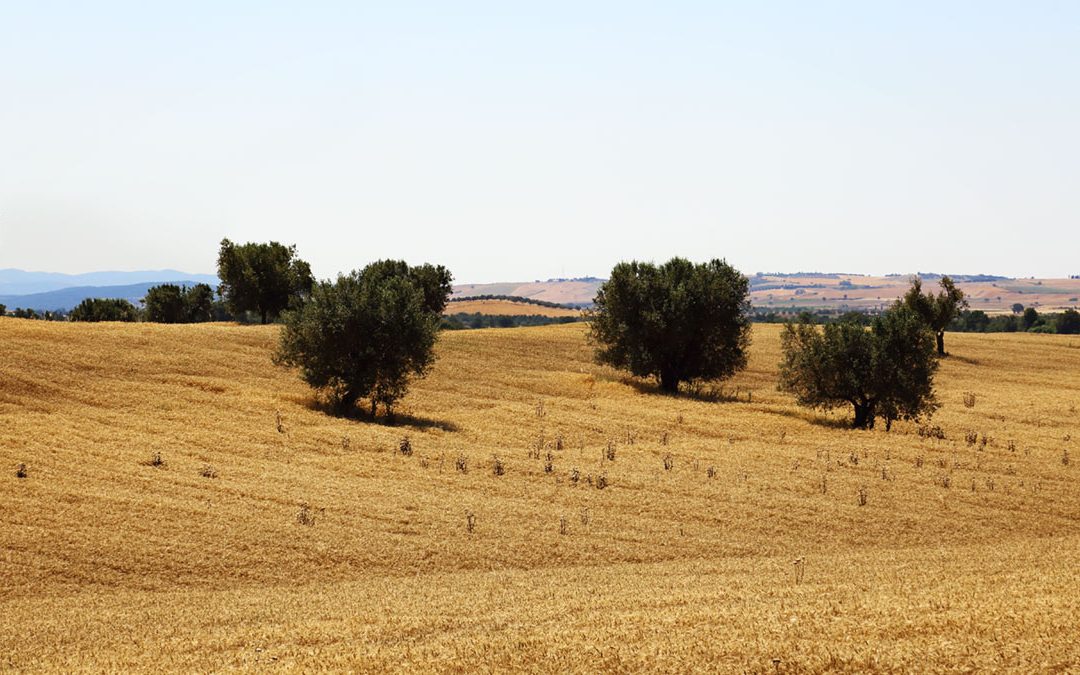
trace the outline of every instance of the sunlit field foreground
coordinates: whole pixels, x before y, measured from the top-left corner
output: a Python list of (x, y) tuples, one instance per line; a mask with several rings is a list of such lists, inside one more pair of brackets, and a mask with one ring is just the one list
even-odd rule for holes
[(863, 433), (844, 429), (849, 410), (828, 416), (804, 411), (776, 390), (779, 327), (756, 325), (749, 369), (719, 391), (672, 399), (592, 362), (583, 326), (447, 332), (440, 339), (438, 364), (405, 400), (397, 426), (327, 416), (295, 374), (270, 364), (277, 327), (66, 324), (0, 319), (0, 670), (176, 670), (263, 669), (635, 671), (720, 670), (762, 672), (1009, 669), (1024, 672), (1080, 669), (1080, 340), (1063, 336), (950, 334), (938, 381), (942, 408), (933, 420), (946, 438), (923, 437), (915, 424)]

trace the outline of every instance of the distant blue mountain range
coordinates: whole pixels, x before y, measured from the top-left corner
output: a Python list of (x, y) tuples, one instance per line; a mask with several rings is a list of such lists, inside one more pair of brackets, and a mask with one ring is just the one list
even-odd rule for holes
[(98, 272), (74, 275), (5, 269), (0, 271), (0, 304), (6, 305), (9, 310), (17, 308), (33, 309), (39, 311), (68, 311), (87, 298), (120, 298), (136, 303), (143, 298), (150, 287), (164, 283), (190, 286), (200, 283), (207, 283), (216, 290), (219, 281), (215, 275), (191, 274), (174, 270), (119, 272)]
[(164, 283), (191, 286), (201, 282), (190, 280), (164, 280), (117, 286), (88, 286), (68, 288), (40, 293), (17, 295), (0, 295), (0, 304), (5, 305), (9, 311), (17, 308), (32, 309), (40, 312), (47, 311), (68, 311), (87, 298), (114, 298), (127, 300), (137, 305), (145, 296), (149, 288)]
[(81, 287), (106, 287), (142, 284), (149, 282), (172, 282), (179, 281), (207, 283), (216, 288), (219, 282), (216, 275), (187, 273), (175, 270), (117, 271), (94, 272), (82, 274), (69, 274), (45, 272), (31, 272), (15, 269), (0, 269), (0, 296), (37, 294), (51, 291)]

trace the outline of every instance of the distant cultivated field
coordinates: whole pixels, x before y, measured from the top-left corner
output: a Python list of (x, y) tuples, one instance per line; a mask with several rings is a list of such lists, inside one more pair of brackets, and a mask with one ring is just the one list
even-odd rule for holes
[(408, 395), (399, 427), (333, 418), (321, 412), (295, 374), (270, 365), (277, 327), (68, 324), (0, 319), (0, 670), (202, 671), (232, 669), (660, 671), (714, 670), (747, 672), (985, 670), (1039, 672), (1080, 670), (1080, 446), (1080, 340), (1049, 334), (951, 335), (939, 378), (943, 439), (920, 437), (914, 424), (863, 433), (842, 428), (846, 415), (809, 414), (775, 389), (780, 330), (756, 325), (748, 370), (726, 386), (722, 401), (664, 397), (592, 362), (582, 325), (444, 333), (435, 370)]
[[(824, 275), (762, 275), (751, 276), (751, 303), (758, 309), (799, 307), (809, 309), (880, 309), (886, 307), (904, 294), (910, 285), (907, 275), (878, 277), (846, 274)], [(958, 284), (970, 299), (970, 308), (992, 313), (1010, 312), (1014, 303), (1035, 307), (1041, 311), (1059, 311), (1065, 308), (1080, 308), (1080, 279), (1011, 279), (995, 281), (973, 282), (962, 281)], [(520, 296), (559, 303), (591, 303), (600, 285), (599, 281), (548, 281), (528, 283), (482, 284), (456, 286), (454, 292), (459, 296), (491, 294)], [(926, 279), (923, 288), (937, 292), (937, 279)]]
[[(810, 275), (798, 276), (774, 276), (766, 275), (753, 277), (751, 302), (756, 308), (785, 307), (873, 309), (884, 308), (905, 293), (909, 285), (909, 276), (876, 277), (840, 274), (823, 277)], [(1041, 311), (1050, 311), (1080, 307), (1080, 279), (1011, 279), (995, 281), (962, 282), (958, 284), (968, 297), (971, 309), (994, 313), (1010, 312), (1014, 303), (1035, 307)], [(936, 279), (923, 280), (923, 289), (935, 292), (939, 291)]]
[(491, 315), (536, 315), (552, 317), (576, 317), (582, 314), (581, 310), (558, 307), (549, 307), (530, 303), (516, 302), (505, 300), (465, 300), (448, 303), (445, 314), (467, 313), (471, 314), (476, 313)]

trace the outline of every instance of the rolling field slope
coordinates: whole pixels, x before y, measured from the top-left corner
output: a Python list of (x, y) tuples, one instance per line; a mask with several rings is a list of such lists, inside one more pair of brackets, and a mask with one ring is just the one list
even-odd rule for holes
[(757, 672), (948, 670), (1062, 671), (1080, 669), (1080, 446), (1080, 340), (1064, 336), (950, 334), (939, 380), (941, 438), (924, 438), (912, 424), (865, 433), (842, 428), (848, 411), (826, 416), (803, 411), (775, 389), (780, 327), (756, 325), (749, 368), (714, 396), (670, 398), (592, 363), (582, 324), (529, 329), (445, 332), (436, 368), (406, 397), (397, 426), (327, 416), (295, 374), (270, 364), (278, 328), (228, 325), (73, 324), (0, 320), (0, 670), (450, 670), (634, 671), (643, 669)]
[(549, 307), (531, 303), (517, 302), (499, 299), (490, 299), (488, 300), (466, 300), (450, 302), (446, 307), (445, 314), (467, 313), (471, 314), (476, 313), (491, 315), (508, 315), (512, 316), (535, 315), (554, 317), (577, 317), (582, 315), (582, 310), (560, 307)]

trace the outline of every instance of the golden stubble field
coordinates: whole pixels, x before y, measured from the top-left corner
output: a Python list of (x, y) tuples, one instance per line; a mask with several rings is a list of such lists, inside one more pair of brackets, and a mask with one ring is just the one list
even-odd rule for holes
[(0, 318), (0, 670), (134, 670), (713, 671), (761, 672), (943, 670), (1075, 671), (1080, 668), (1080, 340), (1063, 335), (950, 335), (939, 378), (941, 439), (921, 438), (913, 424), (865, 433), (841, 428), (847, 413), (825, 416), (801, 410), (775, 388), (780, 328), (756, 325), (749, 369), (726, 386), (722, 402), (665, 397), (592, 363), (582, 325), (444, 333), (435, 370), (408, 395), (397, 427), (324, 415), (296, 375), (270, 364), (277, 327), (56, 324)]

